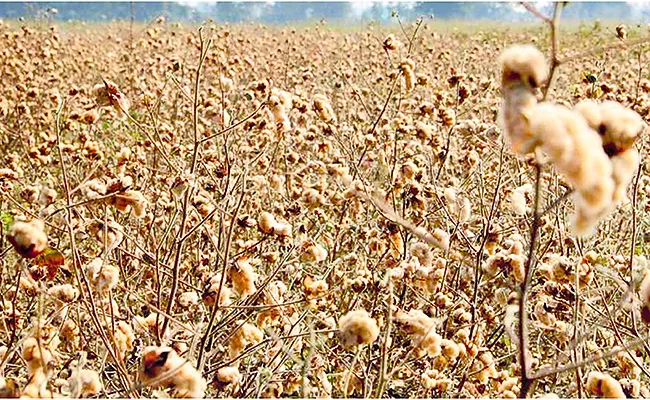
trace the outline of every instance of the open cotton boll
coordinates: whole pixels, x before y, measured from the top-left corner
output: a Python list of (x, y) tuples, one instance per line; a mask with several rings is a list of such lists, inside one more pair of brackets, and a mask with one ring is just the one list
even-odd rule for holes
[(34, 258), (41, 254), (48, 246), (48, 240), (47, 235), (44, 230), (44, 222), (37, 219), (35, 219), (28, 222), (18, 221), (13, 224), (7, 236), (8, 241), (12, 244), (15, 250), (24, 258)]
[(229, 342), (229, 353), (232, 357), (236, 357), (249, 345), (255, 345), (261, 342), (264, 336), (264, 332), (262, 331), (254, 325), (249, 323), (244, 323), (232, 336)]
[(97, 395), (102, 391), (103, 387), (98, 373), (95, 371), (87, 369), (82, 369), (80, 370), (74, 370), (72, 375), (68, 380), (69, 386), (73, 397), (89, 397)]
[(498, 123), (503, 129), (507, 139), (515, 153), (524, 154), (531, 152), (537, 145), (536, 138), (529, 129), (528, 117), (537, 103), (534, 90), (547, 80), (548, 74), (548, 66), (542, 53), (533, 46), (529, 45), (514, 45), (503, 51), (499, 59), (502, 69), (502, 89), (504, 101), (498, 115)]
[(126, 117), (125, 113), (129, 111), (130, 106), (130, 102), (115, 83), (109, 80), (105, 80), (104, 83), (97, 84), (93, 88), (93, 92), (97, 105), (101, 107), (112, 106), (116, 109), (119, 117)]
[(573, 230), (575, 234), (582, 235), (590, 234), (597, 221), (610, 206), (613, 198), (615, 184), (612, 178), (612, 165), (602, 146), (602, 141), (599, 135), (587, 125), (587, 120), (579, 113), (570, 110), (562, 106), (548, 103), (541, 103), (536, 106), (529, 120), (531, 130), (541, 143), (541, 148), (549, 157), (555, 167), (575, 189), (574, 199), (576, 204), (577, 214), (573, 221)]
[(505, 136), (513, 151), (519, 154), (526, 154), (531, 152), (537, 144), (535, 138), (532, 134), (529, 126), (527, 116), (537, 103), (536, 97), (524, 88), (517, 88), (504, 93), (504, 101), (497, 117), (498, 125), (504, 130)]
[(601, 136), (604, 150), (610, 158), (623, 152), (632, 147), (636, 139), (644, 129), (644, 123), (639, 114), (617, 102), (611, 101), (606, 101), (599, 104), (592, 100), (583, 100), (575, 106), (575, 110), (581, 114), (587, 121), (590, 127), (597, 132)]
[(442, 350), (442, 337), (435, 332), (436, 320), (427, 316), (422, 310), (412, 309), (408, 313), (402, 312), (397, 313), (395, 319), (399, 326), (403, 328), (406, 333), (412, 336), (413, 342), (417, 348), (416, 353), (419, 357), (425, 353), (433, 357), (439, 355)]
[(328, 99), (325, 95), (321, 94), (316, 94), (313, 98), (313, 106), (314, 110), (320, 119), (326, 122), (332, 122), (335, 118), (334, 112), (330, 104)]
[(575, 110), (585, 117), (590, 127), (596, 131), (601, 137), (604, 151), (610, 158), (612, 166), (612, 178), (615, 186), (612, 201), (614, 207), (625, 199), (628, 186), (636, 172), (639, 162), (639, 155), (633, 143), (643, 130), (645, 125), (641, 117), (634, 111), (616, 102), (608, 101), (599, 104), (591, 100), (584, 100), (576, 105)]
[(238, 258), (228, 271), (228, 276), (231, 280), (235, 290), (240, 296), (245, 297), (254, 293), (256, 289), (255, 284), (258, 276), (248, 258)]
[(379, 329), (376, 320), (370, 317), (367, 311), (363, 310), (356, 310), (349, 312), (339, 320), (339, 337), (344, 347), (350, 348), (358, 345), (371, 343), (378, 339)]
[(521, 216), (526, 214), (528, 210), (525, 195), (523, 192), (516, 190), (511, 193), (509, 198), (510, 202), (510, 207), (514, 214)]
[(543, 54), (535, 47), (531, 45), (513, 45), (503, 51), (498, 60), (502, 67), (502, 83), (504, 90), (515, 86), (524, 86), (533, 89), (538, 87), (547, 81), (549, 71), (547, 63)]
[(593, 395), (602, 398), (627, 398), (620, 384), (616, 379), (609, 375), (598, 371), (591, 371), (588, 376), (586, 386), (586, 390)]
[(615, 185), (615, 189), (613, 197), (615, 204), (617, 204), (625, 199), (627, 188), (632, 179), (635, 175), (639, 164), (639, 154), (637, 150), (632, 147), (623, 152), (618, 154), (610, 159), (613, 167), (613, 178)]
[[(203, 398), (207, 387), (207, 382), (195, 368), (187, 361), (178, 355), (176, 351), (169, 347), (155, 347), (151, 346), (144, 349), (142, 357), (142, 368), (140, 372), (140, 379), (142, 383), (146, 385), (151, 383), (155, 388), (172, 388), (172, 397), (179, 398)], [(161, 380), (158, 378), (171, 374), (168, 378)]]

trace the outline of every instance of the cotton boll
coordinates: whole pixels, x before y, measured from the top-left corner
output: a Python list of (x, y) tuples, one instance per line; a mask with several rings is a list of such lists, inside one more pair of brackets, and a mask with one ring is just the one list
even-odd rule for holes
[(72, 397), (78, 398), (81, 397), (90, 397), (99, 394), (103, 388), (99, 375), (96, 371), (85, 369), (74, 370), (68, 381)]
[(350, 348), (362, 344), (368, 344), (377, 340), (379, 333), (379, 329), (376, 320), (370, 317), (367, 311), (363, 310), (357, 310), (349, 312), (339, 320), (339, 337), (344, 347)]
[(435, 229), (432, 235), (431, 235), (437, 244), (440, 249), (445, 250), (445, 251), (449, 249), (450, 241), (450, 235), (446, 232), (440, 229)]
[[(191, 364), (177, 354), (176, 351), (169, 347), (155, 347), (151, 346), (144, 349), (142, 357), (142, 366), (140, 372), (140, 379), (142, 383), (146, 385), (150, 383), (156, 388), (172, 388), (172, 397), (181, 398), (204, 398), (207, 387), (207, 382)], [(165, 376), (172, 373), (167, 379), (159, 380), (160, 376)]]
[(53, 297), (62, 302), (67, 303), (73, 302), (79, 295), (79, 291), (73, 286), (69, 284), (64, 284), (60, 285), (54, 285), (48, 289), (48, 294)]
[(621, 387), (620, 383), (612, 377), (604, 373), (596, 371), (591, 371), (588, 376), (585, 389), (592, 395), (603, 398), (627, 398)]
[(411, 91), (415, 85), (415, 75), (414, 71), (415, 65), (413, 61), (409, 59), (403, 59), (399, 67), (404, 76), (405, 82), (405, 87), (407, 91)]
[(198, 303), (199, 297), (197, 293), (192, 291), (188, 292), (186, 292), (182, 293), (179, 297), (179, 305), (186, 308), (192, 306), (196, 305)]
[(576, 105), (575, 110), (584, 116), (592, 129), (599, 133), (602, 139), (603, 147), (608, 156), (612, 157), (632, 147), (636, 139), (644, 129), (644, 124), (643, 120), (639, 114), (617, 102), (611, 101), (606, 101), (599, 104), (591, 100), (584, 100)]
[(540, 86), (547, 80), (549, 71), (548, 66), (543, 54), (536, 48), (531, 45), (513, 45), (503, 51), (498, 60), (502, 67), (502, 83), (505, 89), (514, 86), (525, 86), (532, 89)]
[(511, 192), (509, 200), (510, 200), (510, 207), (514, 214), (521, 216), (525, 215), (528, 211), (528, 209), (525, 196), (523, 192), (516, 190)]
[(615, 185), (613, 197), (613, 207), (624, 200), (627, 188), (635, 173), (639, 162), (639, 156), (637, 151), (633, 146), (636, 139), (643, 130), (645, 125), (641, 117), (634, 111), (616, 102), (608, 101), (599, 104), (591, 100), (584, 100), (577, 104), (575, 108), (588, 122), (591, 128), (598, 132), (602, 139), (604, 152), (610, 157), (613, 171), (612, 177)]
[(292, 227), (290, 224), (286, 223), (279, 222), (274, 226), (273, 233), (277, 236), (284, 238), (291, 237), (292, 233)]
[(513, 151), (518, 154), (526, 154), (531, 152), (538, 144), (538, 142), (530, 130), (528, 119), (528, 115), (532, 114), (537, 101), (534, 95), (530, 93), (529, 89), (517, 87), (504, 93), (504, 102), (499, 110), (497, 118), (498, 124), (503, 130), (506, 138)]
[(325, 122), (330, 122), (334, 120), (335, 116), (332, 108), (327, 97), (321, 94), (316, 94), (313, 98), (313, 106), (315, 111), (319, 118)]
[(626, 198), (626, 191), (632, 179), (635, 175), (640, 162), (638, 151), (632, 147), (612, 157), (611, 160), (613, 171), (613, 178), (615, 185), (615, 190), (613, 196), (614, 204), (618, 204)]
[(93, 87), (93, 91), (97, 105), (101, 107), (110, 106), (114, 107), (120, 117), (125, 117), (125, 113), (129, 112), (130, 105), (129, 101), (114, 82), (107, 80), (102, 83), (98, 84)]
[(232, 282), (234, 290), (241, 296), (245, 297), (254, 293), (256, 289), (255, 284), (258, 276), (247, 258), (241, 258), (236, 260), (234, 265), (228, 270), (228, 276)]
[(272, 233), (277, 223), (274, 217), (271, 213), (267, 212), (262, 212), (258, 219), (258, 227), (261, 232), (265, 234), (269, 234)]
[(271, 96), (268, 101), (269, 107), (273, 116), (276, 126), (280, 128), (281, 131), (288, 131), (291, 127), (290, 122), (288, 118), (284, 107), (280, 99), (276, 96)]
[[(221, 280), (221, 274), (216, 274), (210, 278), (207, 287), (202, 296), (202, 300), (204, 301), (206, 305), (212, 307), (215, 305), (216, 299), (217, 294), (219, 291)], [(221, 288), (220, 296), (219, 301), (219, 306), (229, 305), (231, 302), (231, 290), (224, 284)]]
[(302, 252), (300, 257), (301, 261), (311, 263), (318, 263), (325, 260), (327, 257), (327, 250), (323, 247), (315, 243), (308, 241), (301, 246)]
[(238, 384), (242, 381), (242, 376), (237, 367), (233, 366), (228, 367), (224, 367), (218, 370), (215, 377), (215, 381), (218, 383), (218, 387), (222, 389), (228, 386), (233, 386)]
[[(236, 357), (249, 345), (255, 345), (261, 342), (265, 334), (258, 328), (256, 326), (249, 323), (244, 323), (232, 336), (229, 343), (229, 352), (232, 357)], [(239, 325), (241, 321), (236, 324)]]
[(531, 130), (542, 142), (541, 148), (550, 158), (556, 168), (576, 189), (574, 197), (577, 210), (577, 214), (573, 222), (573, 231), (579, 235), (589, 234), (597, 220), (611, 204), (613, 196), (615, 183), (612, 177), (612, 164), (602, 148), (602, 141), (597, 133), (589, 127), (585, 119), (578, 113), (561, 106), (548, 103), (542, 103), (537, 105), (529, 120)]
[(548, 76), (548, 66), (542, 53), (533, 46), (529, 45), (514, 45), (503, 51), (499, 59), (502, 69), (502, 89), (504, 101), (498, 115), (499, 124), (502, 128), (515, 153), (524, 154), (531, 152), (537, 144), (537, 139), (529, 129), (528, 118), (537, 103), (534, 90), (545, 82)]
[(111, 203), (121, 212), (128, 212), (132, 208), (136, 217), (141, 218), (145, 215), (146, 206), (147, 202), (145, 198), (141, 192), (133, 190), (127, 190), (114, 196)]
[[(436, 356), (440, 354), (442, 350), (442, 337), (435, 332), (435, 327), (436, 321), (425, 314), (421, 310), (411, 309), (408, 313), (400, 312), (396, 314), (396, 322), (403, 328), (405, 332), (413, 337), (413, 342), (418, 348), (418, 353), (426, 353), (431, 356)], [(449, 343), (444, 344), (449, 346)]]
[(109, 264), (104, 264), (104, 261), (100, 258), (95, 258), (94, 260), (84, 266), (84, 270), (88, 276), (89, 280), (99, 292), (110, 291), (119, 283), (119, 268)]
[(431, 267), (433, 263), (433, 254), (429, 245), (425, 243), (418, 242), (413, 244), (410, 249), (411, 255), (417, 258), (420, 264), (424, 267)]
[(400, 45), (400, 43), (395, 37), (393, 34), (389, 34), (383, 42), (383, 48), (387, 50), (393, 51), (397, 49)]
[(14, 248), (22, 257), (30, 259), (39, 256), (48, 246), (48, 240), (47, 235), (44, 230), (44, 222), (40, 220), (36, 219), (28, 222), (18, 221), (14, 222), (7, 236), (7, 238)]

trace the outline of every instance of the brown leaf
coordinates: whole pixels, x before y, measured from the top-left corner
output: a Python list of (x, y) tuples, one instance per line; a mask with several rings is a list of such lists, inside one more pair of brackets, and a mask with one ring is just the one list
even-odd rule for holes
[(33, 263), (41, 267), (46, 267), (47, 271), (47, 275), (46, 276), (48, 280), (53, 280), (57, 274), (59, 267), (63, 266), (65, 261), (63, 256), (61, 252), (54, 248), (49, 247), (33, 260)]

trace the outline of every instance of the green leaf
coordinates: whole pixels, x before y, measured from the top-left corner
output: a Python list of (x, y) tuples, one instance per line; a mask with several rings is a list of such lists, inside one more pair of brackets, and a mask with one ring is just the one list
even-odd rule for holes
[(3, 232), (6, 233), (9, 231), (14, 222), (14, 215), (7, 211), (3, 211), (1, 212), (0, 213), (0, 220), (2, 223)]

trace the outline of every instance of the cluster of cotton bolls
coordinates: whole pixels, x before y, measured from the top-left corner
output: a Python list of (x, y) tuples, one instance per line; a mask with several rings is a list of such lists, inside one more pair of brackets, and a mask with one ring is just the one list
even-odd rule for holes
[(542, 54), (532, 45), (517, 45), (508, 48), (501, 53), (503, 106), (500, 111), (500, 122), (515, 153), (525, 154), (540, 148), (549, 160), (575, 190), (574, 198), (577, 211), (572, 223), (574, 233), (581, 236), (591, 234), (599, 220), (612, 208), (619, 204), (638, 166), (638, 154), (633, 145), (644, 126), (642, 119), (637, 113), (615, 102), (605, 102), (599, 105), (591, 101), (584, 101), (571, 110), (561, 105), (547, 102), (538, 103), (535, 90), (547, 81), (548, 67)]

